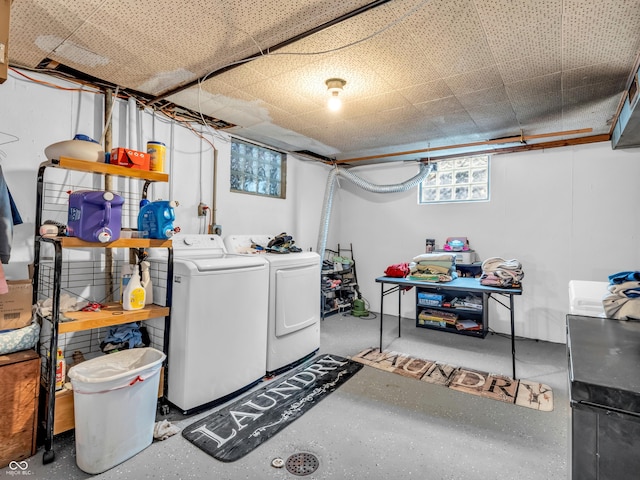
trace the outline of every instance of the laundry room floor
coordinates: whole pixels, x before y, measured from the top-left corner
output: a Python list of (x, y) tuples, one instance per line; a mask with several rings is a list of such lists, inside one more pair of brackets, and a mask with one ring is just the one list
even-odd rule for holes
[[(353, 377), (301, 417), (251, 452), (235, 462), (223, 463), (201, 451), (178, 434), (153, 444), (127, 461), (101, 474), (93, 476), (83, 472), (76, 466), (73, 431), (58, 435), (53, 442), (57, 460), (47, 465), (42, 464), (42, 447), (28, 461), (30, 478), (52, 480), (96, 478), (101, 479), (222, 479), (227, 480), (300, 479), (406, 479), (435, 480), (474, 479), (493, 480), (568, 479), (570, 409), (568, 395), (566, 345), (525, 339), (516, 339), (517, 374), (519, 378), (545, 384), (553, 389), (554, 411), (544, 412), (468, 394), (365, 366)], [(402, 337), (397, 339), (397, 317), (385, 316), (384, 349), (486, 372), (512, 376), (510, 336), (491, 333), (483, 339), (417, 328), (413, 319), (402, 319)], [(379, 344), (379, 320), (336, 314), (325, 319), (321, 326), (321, 352), (347, 357)], [(298, 453), (311, 454), (318, 459), (319, 466), (313, 473), (301, 476), (271, 465), (274, 459), (286, 459)], [(172, 411), (167, 418), (182, 429), (208, 414), (210, 410), (187, 417)]]

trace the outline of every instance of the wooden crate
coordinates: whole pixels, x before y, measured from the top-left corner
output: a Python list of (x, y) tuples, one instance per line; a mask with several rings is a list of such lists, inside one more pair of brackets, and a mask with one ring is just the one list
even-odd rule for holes
[(0, 356), (0, 412), (2, 412), (2, 420), (0, 424), (0, 467), (8, 466), (10, 462), (24, 460), (36, 453), (36, 438), (40, 373), (40, 358), (34, 350), (26, 350), (19, 352)]

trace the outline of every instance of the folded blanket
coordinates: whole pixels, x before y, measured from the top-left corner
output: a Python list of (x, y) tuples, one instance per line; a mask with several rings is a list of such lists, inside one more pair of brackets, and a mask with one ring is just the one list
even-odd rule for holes
[(413, 261), (417, 263), (423, 261), (428, 261), (426, 260), (435, 261), (437, 260), (442, 261), (449, 261), (454, 265), (456, 256), (455, 254), (443, 253), (424, 253), (426, 254), (421, 254), (413, 258)]
[(614, 294), (606, 295), (603, 299), (603, 305), (606, 317), (616, 319), (640, 319), (640, 298), (630, 298)]
[(618, 284), (623, 283), (629, 281), (640, 281), (640, 272), (636, 271), (622, 271), (624, 272), (619, 272), (608, 276), (608, 281), (609, 279), (610, 284)]
[(640, 297), (640, 281), (627, 281), (622, 283), (609, 285), (607, 290), (612, 294), (618, 295), (626, 297), (630, 297), (634, 298), (636, 297)]
[(425, 265), (419, 264), (416, 266), (416, 270), (420, 272), (428, 272), (442, 274), (449, 274), (451, 271), (451, 267), (444, 267), (436, 265)]

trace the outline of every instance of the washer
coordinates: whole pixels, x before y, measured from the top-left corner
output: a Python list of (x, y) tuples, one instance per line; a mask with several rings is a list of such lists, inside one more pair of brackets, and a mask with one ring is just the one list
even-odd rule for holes
[[(266, 371), (269, 265), (263, 257), (228, 255), (219, 235), (197, 235), (179, 234), (173, 237), (174, 260), (172, 289), (171, 324), (169, 339), (167, 400), (185, 413), (222, 403), (238, 395), (262, 380)], [(161, 254), (155, 259), (152, 255), (148, 261), (160, 264)], [(154, 298), (160, 299), (165, 297), (154, 292)]]
[(269, 307), (267, 340), (266, 371), (267, 375), (279, 374), (301, 363), (318, 351), (320, 344), (320, 300), (321, 258), (316, 252), (303, 252), (283, 254), (271, 253), (247, 254), (252, 243), (266, 246), (273, 237), (268, 235), (228, 235), (224, 240), (228, 253), (246, 254), (242, 257), (265, 258), (269, 263)]

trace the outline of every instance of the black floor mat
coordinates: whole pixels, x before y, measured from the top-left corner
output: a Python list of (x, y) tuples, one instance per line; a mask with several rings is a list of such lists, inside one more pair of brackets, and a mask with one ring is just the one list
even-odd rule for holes
[(362, 368), (361, 364), (336, 355), (327, 354), (316, 357), (308, 363), (302, 365), (280, 378), (275, 379), (265, 386), (239, 399), (233, 403), (184, 428), (182, 432), (183, 437), (207, 453), (220, 461), (231, 462), (239, 459), (294, 421), (347, 380)]

